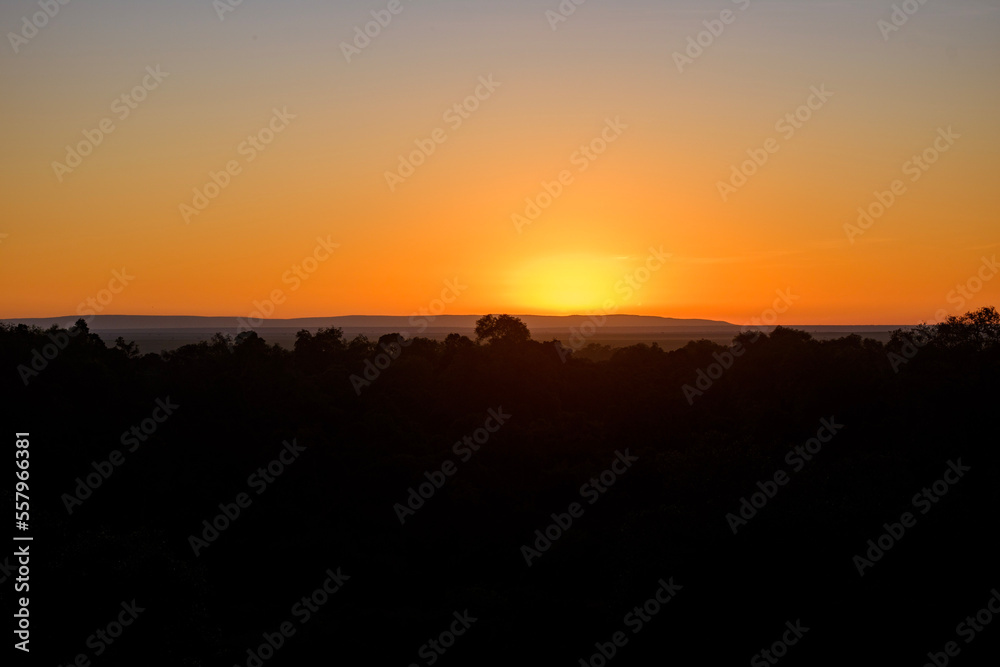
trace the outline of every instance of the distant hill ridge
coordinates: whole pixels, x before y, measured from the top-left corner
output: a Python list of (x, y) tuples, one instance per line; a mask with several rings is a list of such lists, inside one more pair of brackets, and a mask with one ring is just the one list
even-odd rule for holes
[[(473, 330), (480, 315), (442, 315), (435, 318), (415, 316), (367, 316), (366, 315), (265, 320), (261, 323), (253, 322), (254, 328), (264, 329), (287, 328), (315, 329), (333, 327), (348, 329), (398, 329), (401, 333), (425, 325), (430, 329), (452, 329), (458, 331)], [(88, 323), (93, 331), (188, 329), (216, 329), (224, 331), (237, 329), (247, 318), (225, 317), (102, 315), (95, 315)], [(649, 316), (618, 314), (608, 316), (604, 327), (639, 329), (739, 328), (728, 322), (703, 319), (683, 319)], [(554, 316), (542, 315), (517, 315), (532, 331), (565, 330), (593, 321), (589, 315)], [(0, 320), (5, 323), (16, 324), (21, 323), (48, 329), (54, 324), (63, 327), (71, 327), (80, 316), (65, 316), (50, 318), (21, 318)]]

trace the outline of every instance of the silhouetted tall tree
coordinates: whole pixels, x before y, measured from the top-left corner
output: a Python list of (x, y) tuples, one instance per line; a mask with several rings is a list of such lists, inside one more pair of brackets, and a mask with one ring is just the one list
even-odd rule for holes
[(482, 316), (476, 323), (475, 331), (477, 342), (485, 341), (490, 344), (519, 344), (530, 340), (530, 331), (521, 319), (504, 313), (498, 316), (491, 315)]

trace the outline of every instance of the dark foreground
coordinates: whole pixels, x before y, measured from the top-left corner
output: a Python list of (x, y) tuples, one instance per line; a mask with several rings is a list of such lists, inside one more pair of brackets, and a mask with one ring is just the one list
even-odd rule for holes
[[(30, 526), (1, 563), (8, 624), (29, 594), (31, 663), (51, 665), (719, 665), (986, 665), (1000, 652), (1000, 571), (996, 537), (1000, 478), (997, 428), (1000, 317), (987, 310), (881, 342), (852, 337), (820, 342), (795, 329), (739, 336), (733, 348), (702, 340), (672, 352), (642, 345), (619, 350), (606, 363), (572, 357), (558, 346), (495, 332), (478, 345), (468, 339), (347, 341), (336, 330), (300, 336), (291, 352), (248, 335), (142, 356), (124, 341), (112, 348), (87, 331), (0, 328), (4, 420), (15, 472), (15, 432), (28, 432)], [(30, 592), (14, 592), (19, 568), (13, 551), (30, 546)], [(5, 507), (16, 501), (14, 485), (3, 485)]]

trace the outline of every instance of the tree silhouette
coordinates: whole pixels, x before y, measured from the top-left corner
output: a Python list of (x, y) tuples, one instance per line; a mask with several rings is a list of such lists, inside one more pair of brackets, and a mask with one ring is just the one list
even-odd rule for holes
[(120, 336), (116, 338), (115, 345), (115, 349), (119, 351), (129, 359), (134, 359), (140, 357), (139, 346), (133, 341), (127, 341), (122, 337)]
[(530, 331), (521, 319), (510, 315), (504, 314), (497, 316), (490, 314), (483, 317), (476, 321), (475, 333), (477, 342), (485, 341), (490, 344), (519, 344), (530, 340)]
[(983, 307), (976, 311), (968, 312), (960, 316), (951, 316), (937, 326), (937, 333), (943, 344), (950, 347), (967, 345), (977, 350), (982, 350), (1000, 344), (1000, 313), (993, 307)]
[[(69, 545), (52, 560), (60, 595), (92, 596), (89, 576), (121, 577), (131, 594), (134, 582), (180, 625), (163, 628), (160, 645), (170, 664), (198, 664), (204, 654), (242, 660), (248, 626), (260, 630), (260, 608), (288, 609), (287, 588), (246, 587), (247, 576), (266, 569), (301, 572), (301, 591), (308, 592), (337, 553), (356, 563), (376, 557), (399, 582), (423, 578), (441, 587), (421, 605), (364, 592), (313, 622), (320, 633), (337, 628), (374, 646), (388, 632), (407, 636), (418, 608), (443, 616), (454, 598), (487, 605), (504, 626), (528, 633), (522, 650), (537, 650), (533, 627), (561, 638), (538, 663), (549, 664), (593, 639), (594, 588), (578, 585), (597, 571), (616, 571), (599, 586), (608, 599), (646, 600), (667, 559), (706, 593), (689, 596), (692, 614), (674, 617), (701, 646), (718, 636), (701, 622), (726, 598), (774, 618), (788, 612), (788, 597), (771, 595), (783, 576), (812, 597), (805, 608), (848, 632), (858, 627), (858, 606), (902, 609), (926, 604), (965, 610), (976, 580), (994, 585), (995, 561), (967, 557), (981, 548), (997, 495), (1000, 452), (995, 445), (996, 377), (1000, 370), (1000, 314), (983, 308), (943, 322), (899, 330), (888, 343), (853, 335), (825, 341), (786, 327), (738, 334), (731, 345), (703, 338), (669, 351), (647, 343), (621, 347), (597, 342), (570, 356), (551, 343), (534, 341), (519, 318), (494, 314), (476, 322), (476, 337), (345, 339), (340, 328), (298, 332), (293, 350), (265, 343), (260, 331), (218, 336), (165, 353), (131, 354), (133, 343), (91, 344), (85, 321), (76, 331), (0, 324), (0, 394), (19, 423), (44, 425), (45, 445), (34, 450), (65, 505), (80, 484), (122, 454), (128, 463), (77, 512), (47, 512), (46, 521)], [(959, 491), (916, 520), (929, 539), (903, 545), (913, 556), (873, 565), (891, 584), (872, 588), (851, 564), (851, 553), (864, 560), (908, 495), (929, 484), (947, 468), (960, 474)], [(272, 482), (275, 488), (197, 561), (173, 548), (232, 503), (238, 492), (259, 488), (240, 478), (276, 457), (280, 442), (297, 440), (307, 453)], [(534, 545), (551, 517), (582, 498), (622, 456), (638, 459), (607, 496), (541, 558), (549, 591), (532, 592), (518, 545)], [(148, 419), (156, 399), (181, 406), (135, 453), (110, 450), (108, 438)], [(893, 638), (940, 632), (940, 618), (889, 614), (885, 654), (898, 650)], [(432, 502), (405, 531), (389, 517), (391, 503), (409, 504), (428, 483), (437, 488)], [(962, 574), (962, 587), (913, 588), (929, 562)], [(485, 657), (496, 647), (491, 633), (470, 633), (461, 649)], [(769, 498), (764, 515), (738, 527), (726, 514), (742, 519), (755, 493)], [(760, 641), (760, 628), (727, 628), (747, 647)], [(799, 477), (771, 501), (780, 471)], [(252, 528), (287, 525), (279, 543)], [(55, 646), (63, 655), (80, 648), (72, 636)], [(114, 588), (100, 602), (111, 610), (122, 599)], [(513, 416), (495, 431), (487, 431), (499, 414)], [(85, 609), (75, 626), (88, 628)], [(403, 353), (388, 362), (394, 343)], [(644, 654), (631, 663), (653, 664)]]

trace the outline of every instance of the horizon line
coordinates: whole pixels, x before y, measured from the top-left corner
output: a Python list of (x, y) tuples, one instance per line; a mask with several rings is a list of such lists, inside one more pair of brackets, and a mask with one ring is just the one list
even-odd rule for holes
[[(830, 324), (811, 324), (807, 323), (789, 324), (784, 323), (764, 324), (739, 324), (707, 317), (695, 317), (683, 318), (659, 315), (643, 315), (628, 313), (601, 314), (602, 317), (630, 317), (682, 321), (701, 321), (735, 327), (774, 328), (781, 326), (786, 328), (807, 327), (905, 327), (933, 324), (926, 321), (914, 323), (875, 323), (841, 322)], [(204, 319), (249, 319), (247, 315), (170, 315), (148, 314), (139, 315), (114, 313), (103, 314), (20, 317), (0, 318), (0, 322), (15, 323), (27, 320), (61, 320), (116, 317), (123, 318), (181, 318)], [(265, 323), (288, 322), (299, 320), (307, 320), (349, 318), (412, 318), (417, 317), (431, 320), (428, 325), (435, 320), (447, 317), (484, 317), (484, 314), (469, 314), (413, 315), (326, 315), (283, 318), (255, 318)], [(552, 314), (522, 313), (498, 313), (496, 315), (506, 314), (516, 317), (583, 318), (593, 317), (593, 315), (580, 313), (556, 315)], [(257, 328), (262, 325), (257, 325), (252, 328)]]

